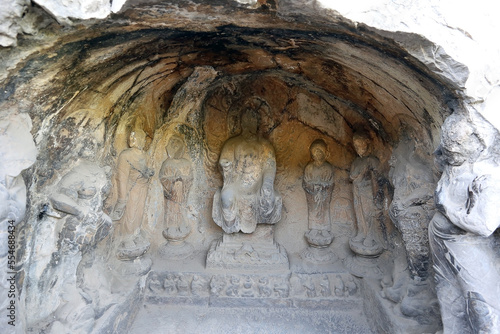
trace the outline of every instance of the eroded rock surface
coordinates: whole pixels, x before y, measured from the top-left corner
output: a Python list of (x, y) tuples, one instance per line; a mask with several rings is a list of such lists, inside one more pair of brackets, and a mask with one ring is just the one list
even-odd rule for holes
[[(446, 117), (464, 107), (461, 93), (467, 70), (441, 52), (439, 58), (414, 57), (406, 50), (418, 44), (349, 22), (329, 11), (313, 16), (320, 9), (286, 2), (257, 2), (252, 4), (221, 1), (217, 3), (130, 3), (114, 17), (63, 28), (53, 24), (40, 35), (21, 39), (22, 56), (6, 52), (9, 71), (0, 91), (1, 102), (32, 101), (33, 133), (40, 156), (33, 167), (24, 173), (30, 192), (26, 222), (19, 225), (18, 244), (25, 261), (18, 276), (23, 301), (37, 301), (19, 312), (30, 312), (28, 332), (58, 331), (73, 327), (69, 318), (83, 319), (77, 324), (84, 332), (126, 331), (152, 319), (146, 307), (195, 307), (236, 308), (258, 315), (258, 310), (283, 308), (279, 316), (295, 314), (298, 319), (317, 309), (320, 313), (311, 328), (341, 328), (345, 331), (370, 332), (370, 327), (387, 332), (418, 333), (424, 326), (430, 333), (441, 328), (436, 309), (420, 313), (417, 306), (433, 298), (426, 226), (433, 209), (430, 196), (419, 188), (431, 192), (435, 185), (431, 154), (440, 139), (440, 127)], [(93, 176), (79, 173), (81, 187), (61, 187), (78, 169), (78, 160), (90, 150), (93, 169), (104, 171), (105, 181), (89, 187)], [(423, 165), (410, 163), (412, 146), (400, 128), (412, 128), (411, 142), (425, 148)], [(352, 139), (358, 127), (369, 132), (371, 152), (362, 153)], [(90, 211), (115, 218), (107, 234), (89, 230), (110, 225), (85, 217)], [(85, 210), (57, 198), (64, 194), (75, 202), (91, 201), (98, 192), (103, 196)], [(325, 159), (311, 157), (311, 144), (318, 139)], [(164, 149), (176, 141), (186, 146), (182, 155)], [(388, 182), (391, 155), (399, 162), (391, 173), (395, 200)], [(352, 250), (362, 255), (354, 265), (365, 272), (355, 272), (346, 259), (354, 257)], [(303, 251), (311, 246), (322, 251), (304, 260)], [(325, 318), (324, 309), (343, 311), (336, 319)], [(254, 113), (240, 128), (240, 118), (248, 109)], [(129, 145), (132, 133), (140, 135), (141, 145)], [(111, 192), (104, 202), (104, 183), (111, 182)], [(253, 119), (260, 119), (258, 131), (252, 129)], [(422, 286), (431, 293), (420, 299)], [(75, 245), (70, 255), (62, 245)], [(33, 287), (37, 284), (45, 289), (43, 295)]]

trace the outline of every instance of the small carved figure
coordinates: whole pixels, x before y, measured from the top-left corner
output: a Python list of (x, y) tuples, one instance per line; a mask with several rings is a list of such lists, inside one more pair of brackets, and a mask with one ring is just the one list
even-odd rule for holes
[(214, 296), (219, 296), (222, 292), (226, 284), (224, 276), (219, 275), (215, 275), (211, 278), (210, 283), (210, 294)]
[(159, 174), (159, 178), (163, 188), (164, 200), (164, 219), (166, 228), (163, 232), (164, 237), (169, 241), (161, 253), (168, 253), (169, 256), (176, 258), (184, 258), (188, 256), (192, 253), (192, 246), (188, 244), (183, 240), (192, 232), (186, 214), (188, 196), (193, 180), (192, 163), (183, 157), (185, 149), (185, 145), (182, 139), (175, 135), (170, 138), (166, 148), (168, 157), (162, 164)]
[(377, 256), (383, 251), (383, 247), (377, 237), (377, 215), (382, 211), (383, 199), (379, 190), (379, 161), (375, 156), (371, 155), (371, 140), (368, 134), (364, 132), (356, 132), (353, 136), (353, 144), (358, 156), (352, 164), (350, 174), (350, 179), (353, 185), (353, 192), (355, 213), (357, 225), (357, 233), (355, 237), (350, 239), (350, 246), (354, 253), (363, 256)]
[(248, 297), (246, 298), (253, 297), (254, 297), (253, 284), (253, 279), (249, 276), (247, 275), (243, 283), (243, 287), (241, 295), (243, 297)]
[(177, 290), (177, 285), (176, 280), (173, 274), (169, 273), (168, 273), (163, 284), (164, 289), (166, 294), (170, 296), (176, 294)]
[(334, 290), (335, 294), (337, 297), (341, 297), (345, 295), (345, 284), (341, 276), (342, 275), (336, 275), (335, 279), (334, 280)]
[(259, 279), (258, 287), (259, 289), (259, 293), (261, 297), (270, 297), (272, 293), (272, 291), (269, 285), (269, 281), (268, 277), (264, 276)]
[(288, 281), (285, 279), (280, 279), (274, 283), (274, 290), (277, 296), (278, 297), (282, 298), (286, 298), (289, 297), (290, 291), (290, 287)]
[(234, 275), (230, 277), (230, 284), (227, 288), (226, 291), (226, 295), (230, 297), (238, 297), (239, 295), (240, 282), (240, 278), (238, 276)]
[(316, 292), (316, 288), (311, 276), (307, 275), (303, 283), (304, 288), (305, 286), (307, 297), (313, 298), (311, 297), (316, 297), (317, 293)]
[(354, 280), (353, 276), (348, 276), (347, 282), (345, 282), (345, 293), (347, 296), (351, 296), (356, 294), (358, 290), (358, 287), (355, 281)]
[(328, 277), (327, 275), (323, 275), (319, 283), (320, 287), (320, 292), (321, 296), (326, 297), (332, 296), (331, 295), (330, 282)]
[(163, 291), (163, 287), (158, 275), (156, 273), (152, 275), (149, 282), (149, 290), (153, 293), (158, 293), (162, 291)]
[(131, 132), (129, 139), (129, 148), (121, 152), (118, 158), (116, 175), (118, 199), (114, 207), (111, 217), (116, 222), (116, 233), (121, 243), (119, 247), (125, 250), (124, 252), (119, 252), (118, 256), (125, 259), (137, 257), (145, 253), (149, 248), (149, 242), (143, 239), (140, 233), (145, 209), (145, 203), (150, 179), (154, 173), (147, 165), (147, 158), (146, 154), (143, 150), (146, 142), (146, 134), (141, 130)]
[(291, 296), (296, 297), (303, 297), (305, 293), (305, 288), (302, 282), (302, 280), (297, 274), (293, 273), (292, 273), (289, 280), (290, 284), (290, 292)]
[(198, 275), (193, 275), (193, 278), (191, 282), (191, 290), (192, 294), (196, 296), (200, 296), (204, 294), (206, 294), (207, 288), (207, 281), (202, 277)]
[(332, 295), (332, 292), (330, 286), (330, 281), (328, 275), (324, 274), (326, 275), (322, 275), (319, 281), (320, 292), (319, 290), (320, 295), (324, 297), (328, 297)]
[(250, 233), (254, 232), (257, 224), (275, 224), (281, 219), (282, 200), (280, 195), (274, 189), (274, 182), (276, 171), (276, 165), (274, 149), (269, 141), (258, 135), (258, 130), (260, 115), (256, 112), (249, 109), (243, 113), (241, 120), (242, 130), (241, 134), (226, 141), (222, 150), (219, 161), (223, 176), (224, 182), (222, 189), (218, 189), (214, 197), (212, 216), (215, 222), (227, 233), (233, 233), (237, 232)]
[[(443, 173), (436, 188), (436, 206), (438, 211), (434, 216), (429, 226), (429, 239), (434, 262), (436, 286), (445, 333), (500, 333), (500, 257), (498, 251), (499, 238), (498, 233), (494, 233), (500, 225), (498, 206), (500, 202), (500, 170), (498, 149), (499, 145), (498, 132), (478, 114), (463, 115), (456, 112), (447, 118), (442, 127), (441, 144), (437, 151), (437, 159), (443, 169)], [(468, 117), (474, 117), (475, 124), (469, 122)]]
[(183, 274), (180, 274), (176, 276), (176, 283), (177, 291), (179, 296), (188, 296), (190, 293), (190, 280), (188, 276)]

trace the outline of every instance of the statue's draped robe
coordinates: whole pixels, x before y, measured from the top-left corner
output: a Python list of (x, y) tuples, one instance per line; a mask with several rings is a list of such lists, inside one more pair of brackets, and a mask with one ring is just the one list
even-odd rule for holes
[(142, 224), (150, 176), (148, 173), (146, 154), (142, 151), (136, 148), (131, 148), (123, 151), (118, 158), (117, 171), (118, 195), (119, 200), (126, 199), (126, 204), (124, 212), (118, 223), (117, 230), (118, 235), (123, 236), (133, 235), (138, 232)]
[(213, 218), (217, 225), (221, 226), (226, 233), (233, 233), (238, 232), (251, 233), (255, 230), (257, 223), (274, 224), (280, 220), (281, 216), (282, 200), (280, 196), (273, 188), (276, 166), (274, 149), (269, 141), (257, 136), (246, 138), (241, 135), (230, 139), (224, 144), (219, 161), (223, 171), (224, 186), (218, 190), (214, 196), (213, 209)]
[(326, 162), (317, 167), (312, 161), (306, 167), (304, 172), (303, 187), (305, 189), (308, 206), (308, 215), (309, 229), (314, 230), (323, 230), (330, 231), (330, 201), (334, 186), (333, 179), (334, 175), (333, 168), (330, 163)]

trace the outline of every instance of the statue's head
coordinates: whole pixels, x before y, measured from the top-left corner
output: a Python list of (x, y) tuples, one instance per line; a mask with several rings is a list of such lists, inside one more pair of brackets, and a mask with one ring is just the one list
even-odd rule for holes
[(324, 162), (326, 158), (327, 150), (327, 146), (325, 142), (321, 139), (317, 139), (311, 144), (310, 149), (311, 156), (314, 161), (320, 162)]
[(175, 135), (170, 138), (168, 143), (166, 147), (167, 155), (168, 153), (169, 158), (178, 159), (182, 157), (184, 153), (185, 145), (184, 147), (184, 142), (181, 137)]
[(137, 148), (141, 150), (144, 149), (146, 141), (146, 133), (142, 130), (135, 130), (130, 133), (129, 140), (129, 146), (132, 148)]
[(367, 132), (361, 131), (358, 132), (355, 132), (353, 136), (353, 145), (356, 152), (360, 157), (364, 157), (369, 155), (371, 152), (371, 139)]
[(445, 121), (442, 127), (441, 142), (437, 152), (446, 163), (453, 166), (459, 166), (468, 160), (474, 161), (485, 148), (485, 146), (478, 136), (473, 125), (468, 121), (466, 115), (456, 114), (451, 114)]
[(247, 131), (253, 134), (257, 134), (261, 118), (259, 113), (255, 110), (252, 108), (246, 108), (248, 109), (244, 110), (241, 116), (241, 126), (243, 131)]

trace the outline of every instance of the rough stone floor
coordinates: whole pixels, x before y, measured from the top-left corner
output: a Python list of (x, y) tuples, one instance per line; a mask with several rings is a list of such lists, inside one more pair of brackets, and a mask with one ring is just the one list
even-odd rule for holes
[(263, 334), (286, 334), (329, 333), (370, 334), (374, 333), (369, 326), (361, 308), (357, 311), (346, 312), (331, 310), (312, 310), (292, 308), (237, 308), (211, 307), (145, 304), (139, 312), (130, 332), (134, 334), (175, 334), (179, 333), (202, 334), (230, 334), (242, 333)]

